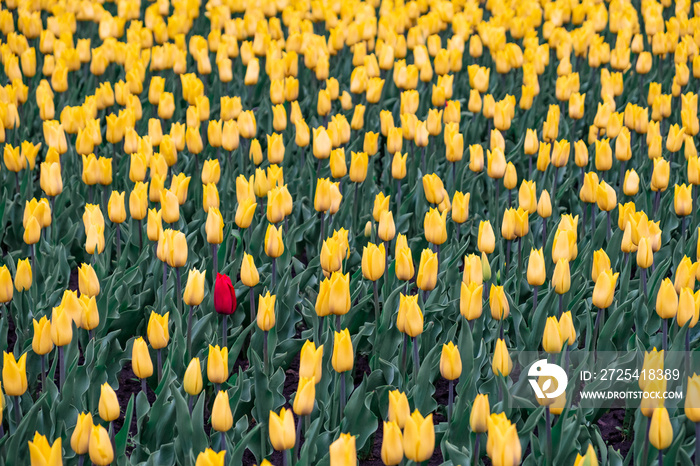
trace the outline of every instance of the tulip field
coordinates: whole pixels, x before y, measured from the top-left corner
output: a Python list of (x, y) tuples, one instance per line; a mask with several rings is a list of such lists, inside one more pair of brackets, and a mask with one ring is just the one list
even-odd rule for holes
[(447, 465), (640, 466), (700, 465), (700, 289), (699, 143), (700, 2), (661, 0), (484, 1), (474, 0), (0, 0), (0, 251), (0, 466)]

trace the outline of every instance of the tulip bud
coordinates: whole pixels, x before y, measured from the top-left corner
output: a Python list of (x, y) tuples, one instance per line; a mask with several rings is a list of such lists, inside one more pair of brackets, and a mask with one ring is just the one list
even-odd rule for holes
[[(195, 466), (225, 466), (225, 460), (226, 450), (221, 450), (220, 452), (216, 452), (208, 447), (205, 451), (199, 453), (196, 460)], [(271, 466), (268, 460), (263, 460), (260, 466)]]
[(560, 258), (557, 262), (554, 271), (552, 279), (552, 284), (557, 294), (564, 294), (569, 291), (571, 283), (569, 260), (565, 258)]
[(460, 354), (458, 348), (450, 340), (449, 344), (443, 344), (440, 362), (440, 371), (443, 378), (451, 381), (459, 378), (462, 371), (462, 364)]
[(315, 399), (315, 384), (313, 378), (300, 377), (297, 390), (294, 401), (293, 406), (294, 413), (299, 416), (310, 415), (313, 410)]
[(227, 391), (222, 390), (217, 393), (212, 409), (211, 423), (213, 429), (219, 432), (227, 432), (233, 425), (233, 417), (230, 405), (228, 393)]
[(505, 377), (509, 375), (512, 369), (512, 361), (509, 355), (505, 340), (499, 338), (496, 343), (492, 365), (493, 374)]
[(503, 320), (507, 318), (510, 310), (508, 300), (503, 286), (497, 286), (492, 283), (489, 294), (489, 304), (492, 317), (497, 320)]
[(81, 413), (78, 416), (76, 425), (71, 436), (71, 447), (76, 454), (81, 455), (88, 453), (89, 443), (90, 438), (93, 426), (93, 418), (91, 413)]
[(685, 398), (684, 413), (689, 420), (694, 423), (700, 423), (700, 376), (695, 374), (691, 377), (688, 377), (687, 389)]
[(421, 254), (420, 264), (416, 280), (416, 283), (419, 288), (424, 291), (430, 291), (434, 289), (437, 283), (438, 263), (437, 253), (432, 251), (429, 249), (424, 249)]
[(482, 306), (483, 285), (475, 282), (471, 282), (468, 284), (464, 282), (461, 282), (460, 299), (460, 312), (467, 320), (471, 321), (480, 317), (482, 313)]
[(354, 355), (351, 338), (348, 329), (345, 329), (339, 332), (335, 332), (333, 353), (332, 358), (332, 366), (336, 372), (340, 373), (352, 370), (354, 363)]
[(663, 319), (667, 319), (675, 317), (678, 309), (678, 296), (674, 287), (670, 279), (666, 277), (662, 282), (657, 293), (656, 306), (656, 313)]
[(119, 418), (120, 412), (120, 408), (116, 393), (109, 384), (105, 382), (101, 387), (101, 392), (99, 400), (99, 414), (101, 419), (106, 422), (110, 422)]
[(378, 247), (370, 242), (368, 245), (363, 248), (362, 263), (362, 270), (364, 278), (372, 281), (376, 281), (383, 276), (385, 267), (385, 251), (384, 244), (380, 244)]
[(166, 347), (169, 341), (168, 321), (169, 317), (169, 312), (167, 312), (163, 315), (160, 315), (153, 311), (152, 310), (147, 327), (147, 333), (150, 344), (155, 349), (161, 349)]
[(667, 409), (664, 407), (659, 407), (654, 410), (651, 420), (649, 431), (649, 443), (659, 450), (663, 450), (667, 448), (672, 444), (673, 438), (673, 429)]
[(556, 317), (552, 316), (547, 318), (543, 335), (542, 346), (545, 351), (550, 354), (558, 354), (562, 349), (563, 343), (559, 323)]
[(17, 361), (12, 353), (3, 352), (3, 359), (2, 380), (7, 396), (22, 396), (26, 391), (28, 386), (26, 374), (26, 352)]
[[(203, 382), (200, 362), (199, 358), (193, 358), (190, 362), (184, 374), (183, 385), (185, 392), (192, 396), (197, 396), (202, 390), (203, 386)], [(227, 365), (227, 358), (223, 364)]]
[(257, 319), (257, 324), (260, 329), (264, 331), (268, 331), (275, 326), (275, 309), (276, 295), (270, 295), (269, 290), (264, 296), (260, 295), (259, 299)]
[(206, 271), (201, 272), (194, 268), (188, 272), (187, 284), (184, 291), (183, 300), (186, 305), (191, 306), (195, 306), (200, 305), (204, 297), (204, 286)]
[(61, 306), (53, 308), (51, 322), (51, 339), (56, 346), (64, 346), (68, 344), (72, 341), (73, 332), (72, 327), (73, 322), (68, 312)]
[(473, 432), (477, 433), (483, 433), (487, 431), (487, 421), (490, 415), (490, 408), (488, 394), (478, 394), (475, 398), (472, 404), (472, 409), (470, 415), (470, 426)]
[(275, 258), (280, 257), (284, 252), (284, 243), (282, 237), (282, 230), (280, 227), (279, 231), (275, 226), (275, 225), (269, 224), (265, 235), (264, 242), (265, 252), (268, 257)]
[(144, 379), (150, 377), (153, 373), (153, 366), (147, 345), (143, 338), (139, 337), (134, 342), (132, 350), (132, 367), (135, 375), (140, 379)]
[(114, 459), (114, 452), (108, 431), (100, 425), (94, 425), (89, 437), (89, 456), (92, 463), (99, 466), (106, 466), (112, 463)]
[(270, 411), (268, 424), (269, 428), (269, 435), (270, 441), (274, 449), (278, 451), (283, 451), (293, 448), (295, 444), (295, 430), (294, 419), (292, 411), (281, 408), (279, 415), (272, 411)]
[(435, 443), (435, 434), (432, 413), (424, 418), (417, 409), (405, 421), (403, 444), (405, 457), (417, 463), (429, 460), (433, 454)]

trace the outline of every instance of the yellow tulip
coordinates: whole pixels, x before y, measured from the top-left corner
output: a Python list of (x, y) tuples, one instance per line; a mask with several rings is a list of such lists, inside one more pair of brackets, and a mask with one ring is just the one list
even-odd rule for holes
[(372, 281), (376, 281), (383, 276), (385, 269), (385, 248), (383, 243), (378, 246), (370, 243), (363, 248), (362, 263), (362, 270), (364, 278)]
[(559, 323), (556, 317), (552, 316), (547, 318), (543, 335), (542, 344), (544, 351), (550, 354), (557, 354), (561, 352), (563, 344)]
[(277, 229), (274, 224), (269, 224), (266, 232), (264, 242), (265, 248), (265, 252), (268, 257), (275, 258), (280, 257), (284, 252), (284, 244), (282, 236), (282, 229)]
[(448, 380), (454, 380), (460, 377), (462, 370), (462, 364), (460, 354), (458, 348), (451, 341), (447, 344), (443, 345), (440, 362), (440, 370), (442, 377)]
[[(193, 358), (190, 362), (185, 372), (183, 380), (183, 387), (186, 393), (192, 396), (198, 395), (202, 390), (203, 386), (203, 382), (200, 362), (199, 358)], [(227, 365), (227, 361), (223, 364)]]
[(496, 343), (492, 365), (493, 374), (506, 377), (509, 375), (512, 369), (512, 361), (509, 355), (505, 340), (499, 338)]
[(99, 466), (106, 466), (112, 463), (114, 459), (114, 452), (108, 431), (100, 425), (94, 425), (89, 437), (89, 456), (92, 463)]
[(571, 283), (569, 260), (561, 257), (557, 262), (552, 277), (552, 284), (556, 293), (562, 295), (569, 291)]
[(109, 384), (105, 382), (101, 387), (98, 409), (99, 415), (102, 420), (106, 422), (110, 422), (119, 418), (120, 412), (120, 408), (116, 393)]
[(410, 416), (410, 407), (405, 393), (400, 392), (397, 390), (389, 391), (389, 407), (387, 416), (390, 422), (396, 422), (400, 428), (404, 429), (406, 421)]
[(213, 346), (209, 345), (209, 350), (207, 362), (207, 377), (210, 382), (216, 384), (224, 383), (228, 378), (228, 348), (226, 347), (221, 348), (218, 346)]
[(150, 377), (153, 373), (153, 366), (147, 345), (143, 338), (139, 337), (134, 342), (132, 350), (132, 366), (134, 373), (138, 378), (142, 379)]
[(546, 271), (543, 250), (541, 249), (531, 249), (528, 263), (527, 274), (527, 281), (532, 286), (541, 286), (546, 281)]
[(460, 298), (460, 312), (467, 320), (471, 321), (481, 317), (483, 304), (482, 306), (483, 285), (475, 282), (471, 282), (467, 284), (463, 281), (461, 283)]
[(407, 458), (417, 463), (430, 459), (433, 454), (435, 446), (435, 434), (432, 413), (424, 418), (417, 409), (406, 420), (404, 431), (403, 445), (405, 454)]
[(684, 408), (684, 413), (689, 420), (694, 423), (700, 423), (700, 376), (693, 374), (693, 376), (688, 378), (687, 388), (686, 392)]
[(657, 293), (656, 306), (656, 313), (663, 319), (667, 319), (675, 317), (678, 309), (678, 296), (674, 287), (670, 279), (666, 277), (662, 282)]
[(478, 394), (474, 400), (470, 414), (470, 426), (473, 432), (478, 433), (483, 433), (487, 431), (487, 426), (490, 413), (490, 408), (488, 394)]
[(422, 291), (430, 291), (434, 289), (437, 283), (437, 277), (439, 264), (438, 263), (438, 254), (428, 249), (424, 249), (421, 254), (420, 264), (416, 280), (416, 284)]
[(619, 273), (613, 274), (611, 269), (606, 269), (599, 274), (595, 283), (592, 300), (593, 305), (601, 309), (605, 309), (611, 305), (613, 300), (615, 287)]
[(418, 304), (418, 295), (406, 296), (402, 293), (400, 295), (400, 301), (397, 319), (397, 329), (408, 336), (415, 337), (421, 334), (423, 330), (424, 321), (422, 312)]
[(278, 451), (283, 451), (293, 448), (295, 444), (295, 428), (294, 419), (292, 411), (281, 408), (279, 415), (271, 410), (269, 414), (269, 435), (270, 441), (274, 449)]
[(274, 327), (276, 319), (275, 318), (275, 309), (276, 295), (270, 295), (269, 291), (264, 295), (259, 296), (258, 312), (257, 317), (257, 324), (260, 329), (264, 331), (268, 331)]
[(323, 366), (323, 345), (321, 345), (317, 348), (311, 340), (307, 340), (302, 347), (300, 354), (299, 373), (299, 378), (312, 378), (316, 384), (321, 381)]
[(331, 466), (349, 466), (357, 464), (357, 457), (355, 437), (350, 434), (341, 433), (339, 438), (331, 444), (329, 448), (330, 462)]
[(403, 439), (401, 430), (396, 422), (385, 422), (383, 424), (383, 438), (381, 452), (381, 457), (384, 464), (390, 466), (397, 465), (402, 461), (404, 456), (403, 445)]
[(168, 321), (169, 317), (169, 311), (163, 315), (158, 314), (152, 310), (147, 327), (148, 338), (151, 345), (154, 349), (161, 349), (166, 347), (169, 341)]
[(503, 286), (497, 286), (492, 283), (489, 294), (489, 304), (492, 317), (497, 320), (503, 320), (507, 318), (510, 310), (508, 300)]
[(33, 440), (28, 442), (28, 446), (30, 455), (31, 466), (59, 466), (63, 464), (62, 444), (62, 440), (60, 437), (56, 439), (52, 445), (49, 444), (47, 438), (36, 431)]
[(673, 440), (673, 429), (667, 409), (664, 407), (659, 407), (654, 410), (651, 420), (649, 431), (649, 443), (659, 450), (663, 450), (669, 447)]
[(26, 372), (26, 352), (17, 361), (12, 353), (3, 352), (3, 358), (2, 381), (4, 385), (5, 391), (8, 396), (22, 396), (26, 391), (28, 387)]
[(336, 372), (340, 373), (352, 370), (354, 363), (354, 355), (351, 338), (348, 329), (345, 329), (339, 332), (335, 332), (332, 360), (332, 366)]
[(76, 454), (81, 455), (88, 453), (90, 436), (94, 425), (92, 414), (88, 412), (88, 413), (81, 412), (78, 416), (75, 428), (72, 433), (70, 443), (71, 443), (71, 447)]

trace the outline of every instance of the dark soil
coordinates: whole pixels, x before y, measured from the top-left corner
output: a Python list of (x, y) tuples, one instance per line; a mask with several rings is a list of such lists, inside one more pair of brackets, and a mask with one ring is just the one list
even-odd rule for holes
[(597, 423), (602, 437), (605, 441), (606, 445), (610, 446), (619, 451), (622, 457), (626, 457), (632, 446), (633, 439), (625, 437), (622, 430), (625, 417), (625, 409), (611, 409), (599, 419)]

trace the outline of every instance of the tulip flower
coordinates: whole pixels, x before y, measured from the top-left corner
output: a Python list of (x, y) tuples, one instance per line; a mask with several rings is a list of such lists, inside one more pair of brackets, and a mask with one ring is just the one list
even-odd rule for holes
[(221, 348), (218, 346), (213, 346), (209, 345), (209, 350), (207, 362), (207, 375), (208, 379), (211, 383), (218, 384), (224, 383), (228, 378), (228, 347)]
[(56, 439), (52, 445), (49, 444), (47, 438), (36, 431), (33, 440), (28, 442), (28, 446), (30, 455), (31, 466), (57, 466), (63, 464), (62, 441), (60, 437)]
[(667, 409), (664, 407), (655, 408), (651, 419), (648, 437), (651, 444), (660, 451), (660, 462), (662, 462), (662, 451), (670, 446), (673, 440), (673, 429)]
[(89, 442), (93, 427), (94, 427), (92, 414), (88, 412), (88, 413), (81, 412), (78, 416), (77, 421), (70, 440), (71, 447), (76, 454), (80, 455), (84, 455), (88, 453), (89, 446)]
[(225, 449), (225, 437), (224, 433), (231, 429), (233, 425), (233, 418), (230, 406), (228, 392), (223, 390), (222, 390), (217, 393), (212, 409), (211, 424), (213, 429), (222, 433), (221, 437), (221, 450)]
[[(619, 273), (614, 273), (608, 268), (598, 273), (595, 282), (592, 301), (593, 301), (593, 305), (601, 309), (606, 309), (611, 305), (613, 300), (615, 287)], [(595, 268), (595, 255), (594, 257), (594, 270)]]
[(90, 264), (82, 263), (78, 271), (79, 287), (81, 295), (85, 295), (89, 297), (98, 296), (100, 291), (100, 284), (94, 268)]
[(438, 268), (439, 267), (438, 260), (438, 253), (433, 252), (429, 249), (424, 249), (421, 254), (421, 258), (418, 272), (416, 280), (416, 284), (418, 288), (424, 291), (424, 301), (427, 300), (427, 293), (431, 291), (435, 288), (437, 282)]
[(413, 262), (411, 249), (407, 247), (397, 248), (395, 254), (396, 258), (395, 267), (396, 277), (400, 280), (407, 281), (414, 277), (415, 270)]
[(569, 291), (571, 283), (569, 260), (565, 258), (561, 258), (557, 261), (552, 278), (552, 284), (556, 293), (560, 295), (560, 303), (559, 316), (563, 312), (561, 302), (561, 298), (565, 293)]
[(458, 348), (451, 341), (447, 344), (443, 345), (440, 362), (440, 371), (442, 376), (449, 381), (448, 396), (448, 423), (450, 422), (452, 414), (453, 396), (453, 390), (454, 380), (460, 377), (462, 370), (462, 364), (460, 354)]
[[(479, 439), (479, 434), (487, 432), (488, 428), (488, 421), (490, 414), (490, 408), (488, 394), (479, 394), (475, 397), (470, 414), (470, 426), (473, 432), (477, 433), (477, 443)], [(479, 452), (478, 442), (474, 449), (475, 453)]]
[(558, 320), (555, 316), (547, 318), (543, 335), (542, 346), (546, 353), (553, 354), (557, 354), (561, 352), (563, 345), (562, 337)]
[(497, 286), (492, 283), (489, 294), (489, 302), (492, 318), (501, 321), (507, 318), (510, 312), (510, 309), (506, 293), (503, 286)]
[(489, 220), (485, 220), (480, 222), (478, 231), (478, 235), (477, 244), (479, 251), (483, 253), (490, 254), (495, 250), (495, 236), (491, 225)]
[(114, 420), (119, 418), (120, 412), (120, 406), (115, 392), (109, 384), (105, 382), (105, 383), (101, 385), (101, 389), (99, 401), (99, 414), (101, 419), (107, 422), (111, 422)]
[(15, 287), (20, 293), (29, 289), (32, 285), (32, 267), (28, 259), (21, 259), (17, 261), (17, 270), (15, 273)]
[[(203, 382), (200, 362), (199, 358), (193, 358), (190, 362), (185, 372), (183, 380), (183, 387), (186, 393), (192, 397), (196, 396), (203, 390)], [(220, 366), (222, 365), (227, 366), (227, 353), (224, 357), (220, 352), (218, 356), (223, 358), (223, 360), (218, 362), (213, 361), (212, 371), (217, 371), (213, 366), (216, 365)], [(192, 398), (190, 398), (189, 406), (191, 414), (192, 408)], [(208, 372), (209, 370), (209, 360), (208, 362)], [(222, 372), (227, 372), (225, 368)], [(215, 358), (217, 356), (214, 352)]]
[[(19, 398), (26, 392), (28, 385), (26, 373), (26, 352), (17, 361), (12, 353), (3, 352), (2, 384), (4, 385), (5, 391), (8, 396), (14, 396), (13, 400), (16, 420), (16, 424), (19, 425), (21, 417), (20, 411)], [(0, 389), (0, 397), (3, 395)]]
[[(225, 466), (225, 460), (226, 450), (221, 450), (220, 452), (216, 452), (208, 447), (206, 450), (200, 453), (197, 457), (196, 461), (195, 466)], [(260, 466), (265, 466), (271, 464), (264, 459)]]
[(397, 465), (404, 459), (403, 438), (401, 430), (396, 422), (384, 422), (383, 424), (383, 437), (381, 451), (381, 457), (384, 464), (390, 466)]
[(51, 323), (44, 315), (38, 322), (35, 318), (33, 321), (33, 325), (34, 333), (32, 343), (32, 348), (35, 353), (41, 356), (42, 362), (42, 387), (45, 387), (45, 355), (49, 353), (53, 349), (54, 345), (50, 333)]
[(408, 400), (405, 394), (397, 390), (389, 391), (389, 407), (387, 416), (390, 422), (395, 422), (400, 428), (404, 428), (406, 421), (411, 415)]
[(668, 319), (675, 318), (678, 310), (679, 300), (676, 291), (670, 279), (666, 277), (662, 282), (659, 288), (656, 301), (656, 311), (660, 318), (663, 319), (663, 346), (666, 350), (667, 341)]
[(88, 449), (90, 460), (93, 464), (100, 466), (106, 466), (112, 463), (114, 459), (114, 452), (108, 431), (100, 425), (92, 426), (92, 430), (89, 437), (89, 447)]
[(505, 377), (509, 375), (512, 369), (512, 361), (509, 355), (507, 346), (504, 339), (498, 339), (496, 343), (492, 365), (493, 374)]
[(316, 384), (321, 381), (323, 366), (322, 367), (323, 345), (321, 345), (317, 348), (311, 340), (307, 340), (302, 347), (300, 355), (299, 372), (299, 377), (312, 378)]
[(481, 316), (482, 312), (482, 306), (483, 285), (475, 282), (471, 282), (467, 285), (464, 281), (461, 282), (460, 299), (460, 312), (470, 323)]
[(134, 342), (132, 350), (132, 367), (135, 375), (141, 380), (142, 386), (142, 391), (146, 392), (146, 378), (150, 377), (153, 373), (153, 366), (147, 345), (143, 338), (139, 337)]
[(216, 312), (224, 316), (222, 326), (222, 338), (223, 346), (227, 348), (227, 339), (228, 335), (227, 326), (227, 316), (233, 314), (237, 304), (235, 291), (230, 279), (227, 275), (217, 274), (214, 289), (214, 305)]
[(424, 232), (427, 241), (438, 246), (438, 247), (447, 240), (446, 221), (446, 212), (440, 213), (436, 208), (431, 208), (426, 214), (424, 220)]
[(510, 464), (520, 464), (522, 452), (516, 426), (507, 419), (505, 413), (492, 413), (488, 419), (488, 430), (487, 453), (491, 459), (493, 464), (499, 464), (503, 465)]
[(575, 461), (574, 466), (583, 466), (587, 464), (591, 466), (598, 466), (598, 460), (595, 451), (592, 444), (589, 444), (586, 452), (583, 456), (578, 453)]
[[(315, 400), (315, 385), (313, 377), (311, 378), (300, 377), (296, 394), (294, 399), (293, 408), (294, 413), (300, 416), (306, 416), (310, 415), (313, 409)], [(297, 442), (301, 441), (297, 436)]]
[(406, 420), (403, 442), (404, 452), (407, 458), (417, 463), (426, 461), (432, 457), (435, 446), (435, 435), (432, 414), (424, 417), (416, 409)]
[(282, 408), (278, 414), (270, 410), (269, 419), (269, 436), (271, 444), (275, 450), (284, 452), (286, 450), (293, 448), (295, 444), (295, 430), (294, 417), (292, 411)]
[(362, 270), (364, 278), (375, 282), (384, 275), (385, 268), (385, 253), (386, 255), (384, 244), (377, 246), (371, 243), (363, 248), (362, 263)]

